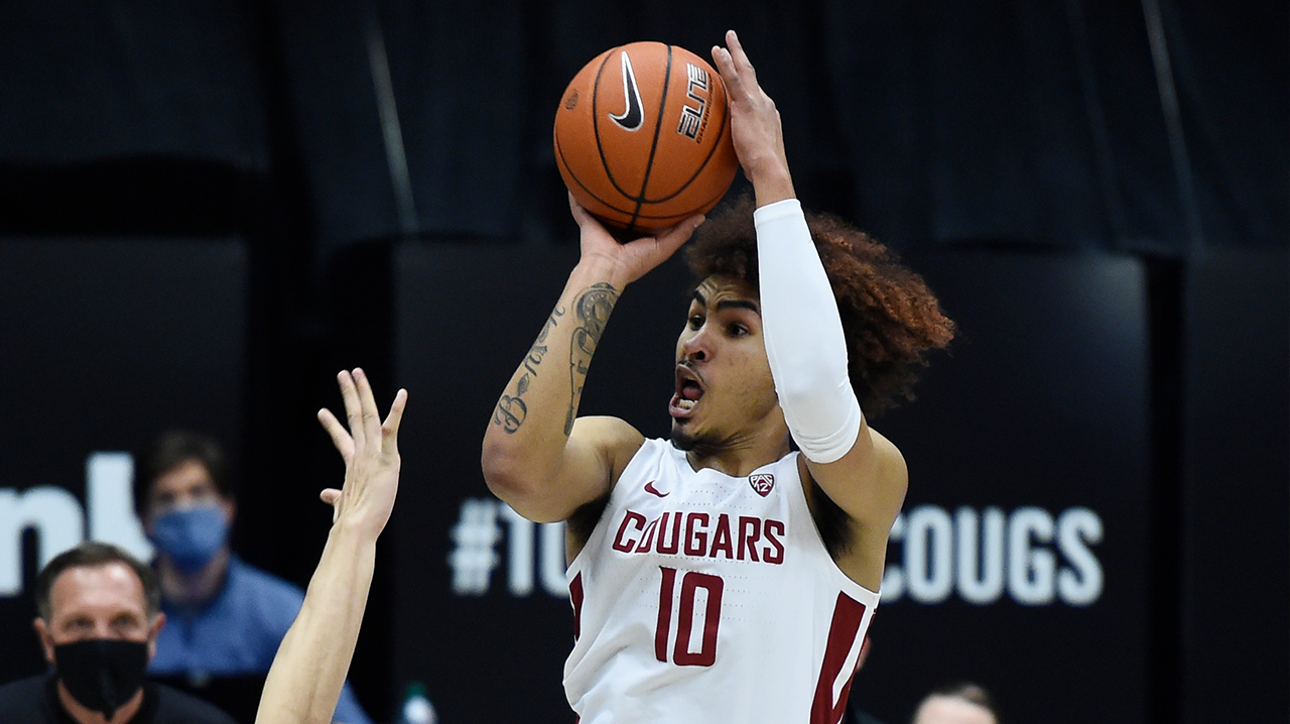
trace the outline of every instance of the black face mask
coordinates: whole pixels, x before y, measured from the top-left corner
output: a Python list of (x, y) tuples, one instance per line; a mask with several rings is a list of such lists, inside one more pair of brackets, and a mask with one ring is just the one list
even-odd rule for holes
[(58, 677), (76, 701), (92, 711), (101, 712), (110, 720), (118, 708), (138, 692), (143, 682), (147, 661), (147, 643), (118, 640), (90, 639), (54, 646), (54, 657)]

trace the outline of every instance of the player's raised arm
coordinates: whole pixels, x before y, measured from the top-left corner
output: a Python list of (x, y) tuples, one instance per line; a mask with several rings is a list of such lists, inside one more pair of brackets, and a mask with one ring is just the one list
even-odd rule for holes
[[(885, 547), (886, 535), (903, 501), (908, 477), (898, 449), (868, 428), (849, 376), (846, 340), (834, 294), (793, 189), (783, 142), (780, 114), (757, 81), (756, 74), (734, 31), (727, 33), (727, 48), (714, 48), (713, 57), (727, 85), (731, 99), (732, 133), (738, 157), (754, 187), (764, 342), (779, 401), (791, 434), (805, 457), (810, 474), (830, 498), (864, 528), (880, 532), (873, 545)], [(874, 586), (881, 577), (881, 561), (875, 555), (862, 583)]]
[(549, 317), (500, 396), (487, 427), (482, 450), (482, 472), (491, 490), (526, 518), (544, 522), (563, 520), (580, 507), (607, 492), (613, 475), (641, 442), (641, 434), (617, 418), (587, 418), (577, 422), (577, 412), (588, 369), (609, 317), (625, 287), (667, 259), (687, 240), (703, 218), (698, 215), (655, 237), (645, 237), (622, 245), (570, 197), (571, 211), (580, 228), (581, 256)]
[(360, 369), (338, 375), (349, 423), (349, 431), (328, 410), (320, 410), (319, 417), (345, 461), (346, 475), (342, 490), (324, 489), (321, 498), (333, 506), (333, 524), (316, 570), (310, 582), (302, 607), (280, 646), (267, 676), (255, 724), (326, 724), (330, 723), (351, 661), (366, 604), (374, 567), (376, 541), (389, 519), (397, 490), (400, 464), (396, 438), (408, 393), (400, 389), (384, 422), (380, 418), (367, 377)]

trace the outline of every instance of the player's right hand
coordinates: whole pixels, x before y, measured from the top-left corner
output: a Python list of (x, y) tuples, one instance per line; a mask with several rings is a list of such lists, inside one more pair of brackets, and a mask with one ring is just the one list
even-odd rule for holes
[(697, 214), (666, 230), (625, 243), (617, 241), (598, 220), (578, 204), (573, 195), (569, 194), (570, 211), (580, 228), (581, 250), (581, 263), (591, 265), (603, 272), (607, 281), (620, 291), (628, 284), (640, 278), (666, 260), (686, 242), (705, 218), (702, 214)]

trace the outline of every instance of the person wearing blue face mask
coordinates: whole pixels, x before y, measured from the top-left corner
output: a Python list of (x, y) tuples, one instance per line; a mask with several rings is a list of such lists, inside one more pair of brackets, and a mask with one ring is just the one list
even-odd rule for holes
[[(300, 608), (305, 594), (299, 587), (248, 564), (231, 551), (229, 538), (236, 515), (236, 494), (220, 444), (208, 435), (189, 431), (171, 431), (163, 434), (137, 456), (134, 486), (135, 506), (145, 531), (157, 550), (154, 565), (161, 585), (161, 607), (170, 622), (157, 637), (157, 652), (147, 671), (234, 710), (236, 705), (219, 697), (265, 677), (279, 645)], [(344, 686), (333, 719), (344, 724), (372, 724), (348, 684)]]

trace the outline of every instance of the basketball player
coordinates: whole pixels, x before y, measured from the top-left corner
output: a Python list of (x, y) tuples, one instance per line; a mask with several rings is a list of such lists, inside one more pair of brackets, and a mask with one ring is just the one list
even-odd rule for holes
[(483, 443), (482, 468), (492, 492), (535, 522), (567, 521), (570, 589), (576, 640), (563, 672), (567, 698), (582, 722), (837, 722), (842, 715), (863, 637), (879, 598), (888, 533), (906, 495), (906, 467), (898, 448), (866, 424), (861, 402), (876, 411), (904, 393), (928, 350), (948, 344), (953, 327), (919, 277), (892, 262), (884, 248), (834, 219), (806, 219), (794, 195), (777, 111), (732, 31), (712, 55), (730, 94), (733, 143), (756, 200), (706, 222), (688, 259), (699, 277), (677, 344), (671, 440), (649, 440), (623, 419), (577, 416), (580, 392), (605, 324), (624, 288), (673, 254), (704, 220), (697, 216), (656, 237), (620, 244), (575, 202), (570, 205), (581, 232), (581, 255), (554, 310), (498, 402)]
[(333, 525), (301, 608), (278, 649), (266, 679), (257, 715), (256, 724), (325, 724), (329, 723), (347, 674), (365, 608), (374, 567), (376, 541), (389, 519), (397, 490), (400, 461), (397, 445), (397, 434), (408, 393), (400, 389), (383, 424), (369, 382), (361, 368), (340, 373), (338, 378), (348, 419), (349, 431), (325, 408), (317, 414), (346, 463), (346, 474), (342, 490), (324, 489), (320, 498), (333, 506)]

